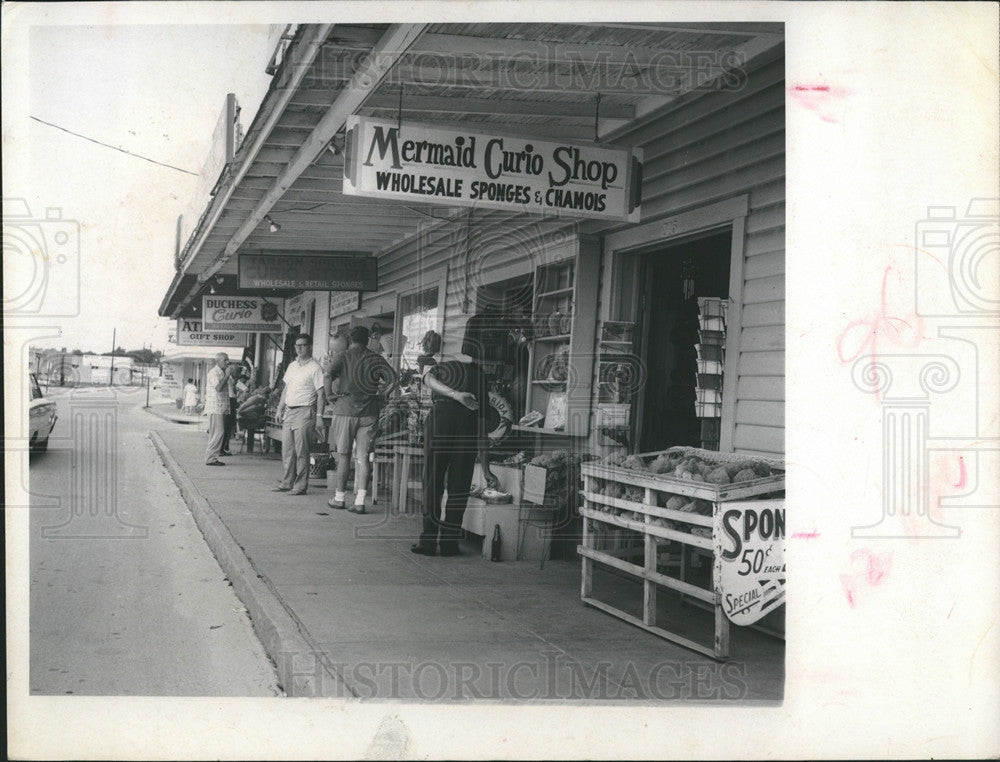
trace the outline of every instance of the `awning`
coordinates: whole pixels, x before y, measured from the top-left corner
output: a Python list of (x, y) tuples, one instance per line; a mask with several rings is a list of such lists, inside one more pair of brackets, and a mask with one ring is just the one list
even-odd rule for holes
[[(238, 252), (248, 250), (380, 252), (467, 211), (441, 206), (343, 195), (343, 125), (351, 114), (553, 138), (608, 141), (693, 90), (712, 87), (723, 77), (738, 77), (739, 68), (750, 59), (782, 43), (782, 24), (713, 23), (709, 24), (524, 24), (300, 25), (274, 71), (271, 86), (232, 163), (223, 174), (214, 197), (181, 254), (181, 266), (160, 307), (161, 316), (196, 316), (202, 295), (211, 291), (213, 276), (235, 277)], [(609, 227), (606, 223), (594, 222), (591, 231)]]

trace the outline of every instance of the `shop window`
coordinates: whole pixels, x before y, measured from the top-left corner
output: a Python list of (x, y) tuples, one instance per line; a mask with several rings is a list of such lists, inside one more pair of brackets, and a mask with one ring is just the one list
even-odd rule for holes
[(532, 275), (526, 275), (480, 286), (476, 295), (476, 313), (495, 315), (495, 320), (489, 322), (496, 330), (484, 340), (486, 352), (483, 362), (484, 368), (491, 379), (494, 392), (506, 400), (512, 411), (511, 415), (515, 421), (524, 415), (526, 402), (529, 373), (529, 358), (528, 337), (530, 330), (534, 291)]
[(421, 339), (428, 330), (439, 330), (440, 323), (439, 300), (439, 288), (435, 286), (421, 291), (401, 296), (399, 300), (400, 336), (396, 338), (396, 346), (400, 348), (400, 369), (408, 369), (417, 368), (417, 359), (421, 354)]

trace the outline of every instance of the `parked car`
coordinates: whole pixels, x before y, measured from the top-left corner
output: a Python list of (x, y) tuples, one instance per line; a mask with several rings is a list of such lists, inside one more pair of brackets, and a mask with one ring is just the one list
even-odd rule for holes
[(49, 437), (57, 419), (57, 404), (43, 395), (35, 373), (30, 373), (29, 378), (29, 392), (30, 396), (29, 405), (30, 435), (29, 446), (31, 450), (42, 452), (47, 449)]

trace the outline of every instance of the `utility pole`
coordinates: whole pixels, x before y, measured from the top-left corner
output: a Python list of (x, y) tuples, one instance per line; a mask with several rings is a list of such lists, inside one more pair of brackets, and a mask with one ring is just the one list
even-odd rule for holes
[(113, 339), (112, 348), (110, 369), (109, 378), (109, 386), (112, 386), (113, 382), (114, 364), (114, 355), (116, 347), (116, 327), (113, 330)]

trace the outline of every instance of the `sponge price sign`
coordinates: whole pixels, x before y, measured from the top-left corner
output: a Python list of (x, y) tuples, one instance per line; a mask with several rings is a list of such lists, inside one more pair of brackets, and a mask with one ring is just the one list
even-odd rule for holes
[(343, 190), (345, 194), (465, 206), (500, 208), (514, 211), (638, 222), (640, 218), (642, 150), (563, 141), (537, 139), (372, 119), (355, 115), (348, 118)]
[(724, 612), (733, 623), (739, 625), (751, 625), (783, 604), (785, 594), (786, 570), (784, 555), (785, 509), (783, 500), (724, 501), (715, 513), (714, 526), (715, 585)]

